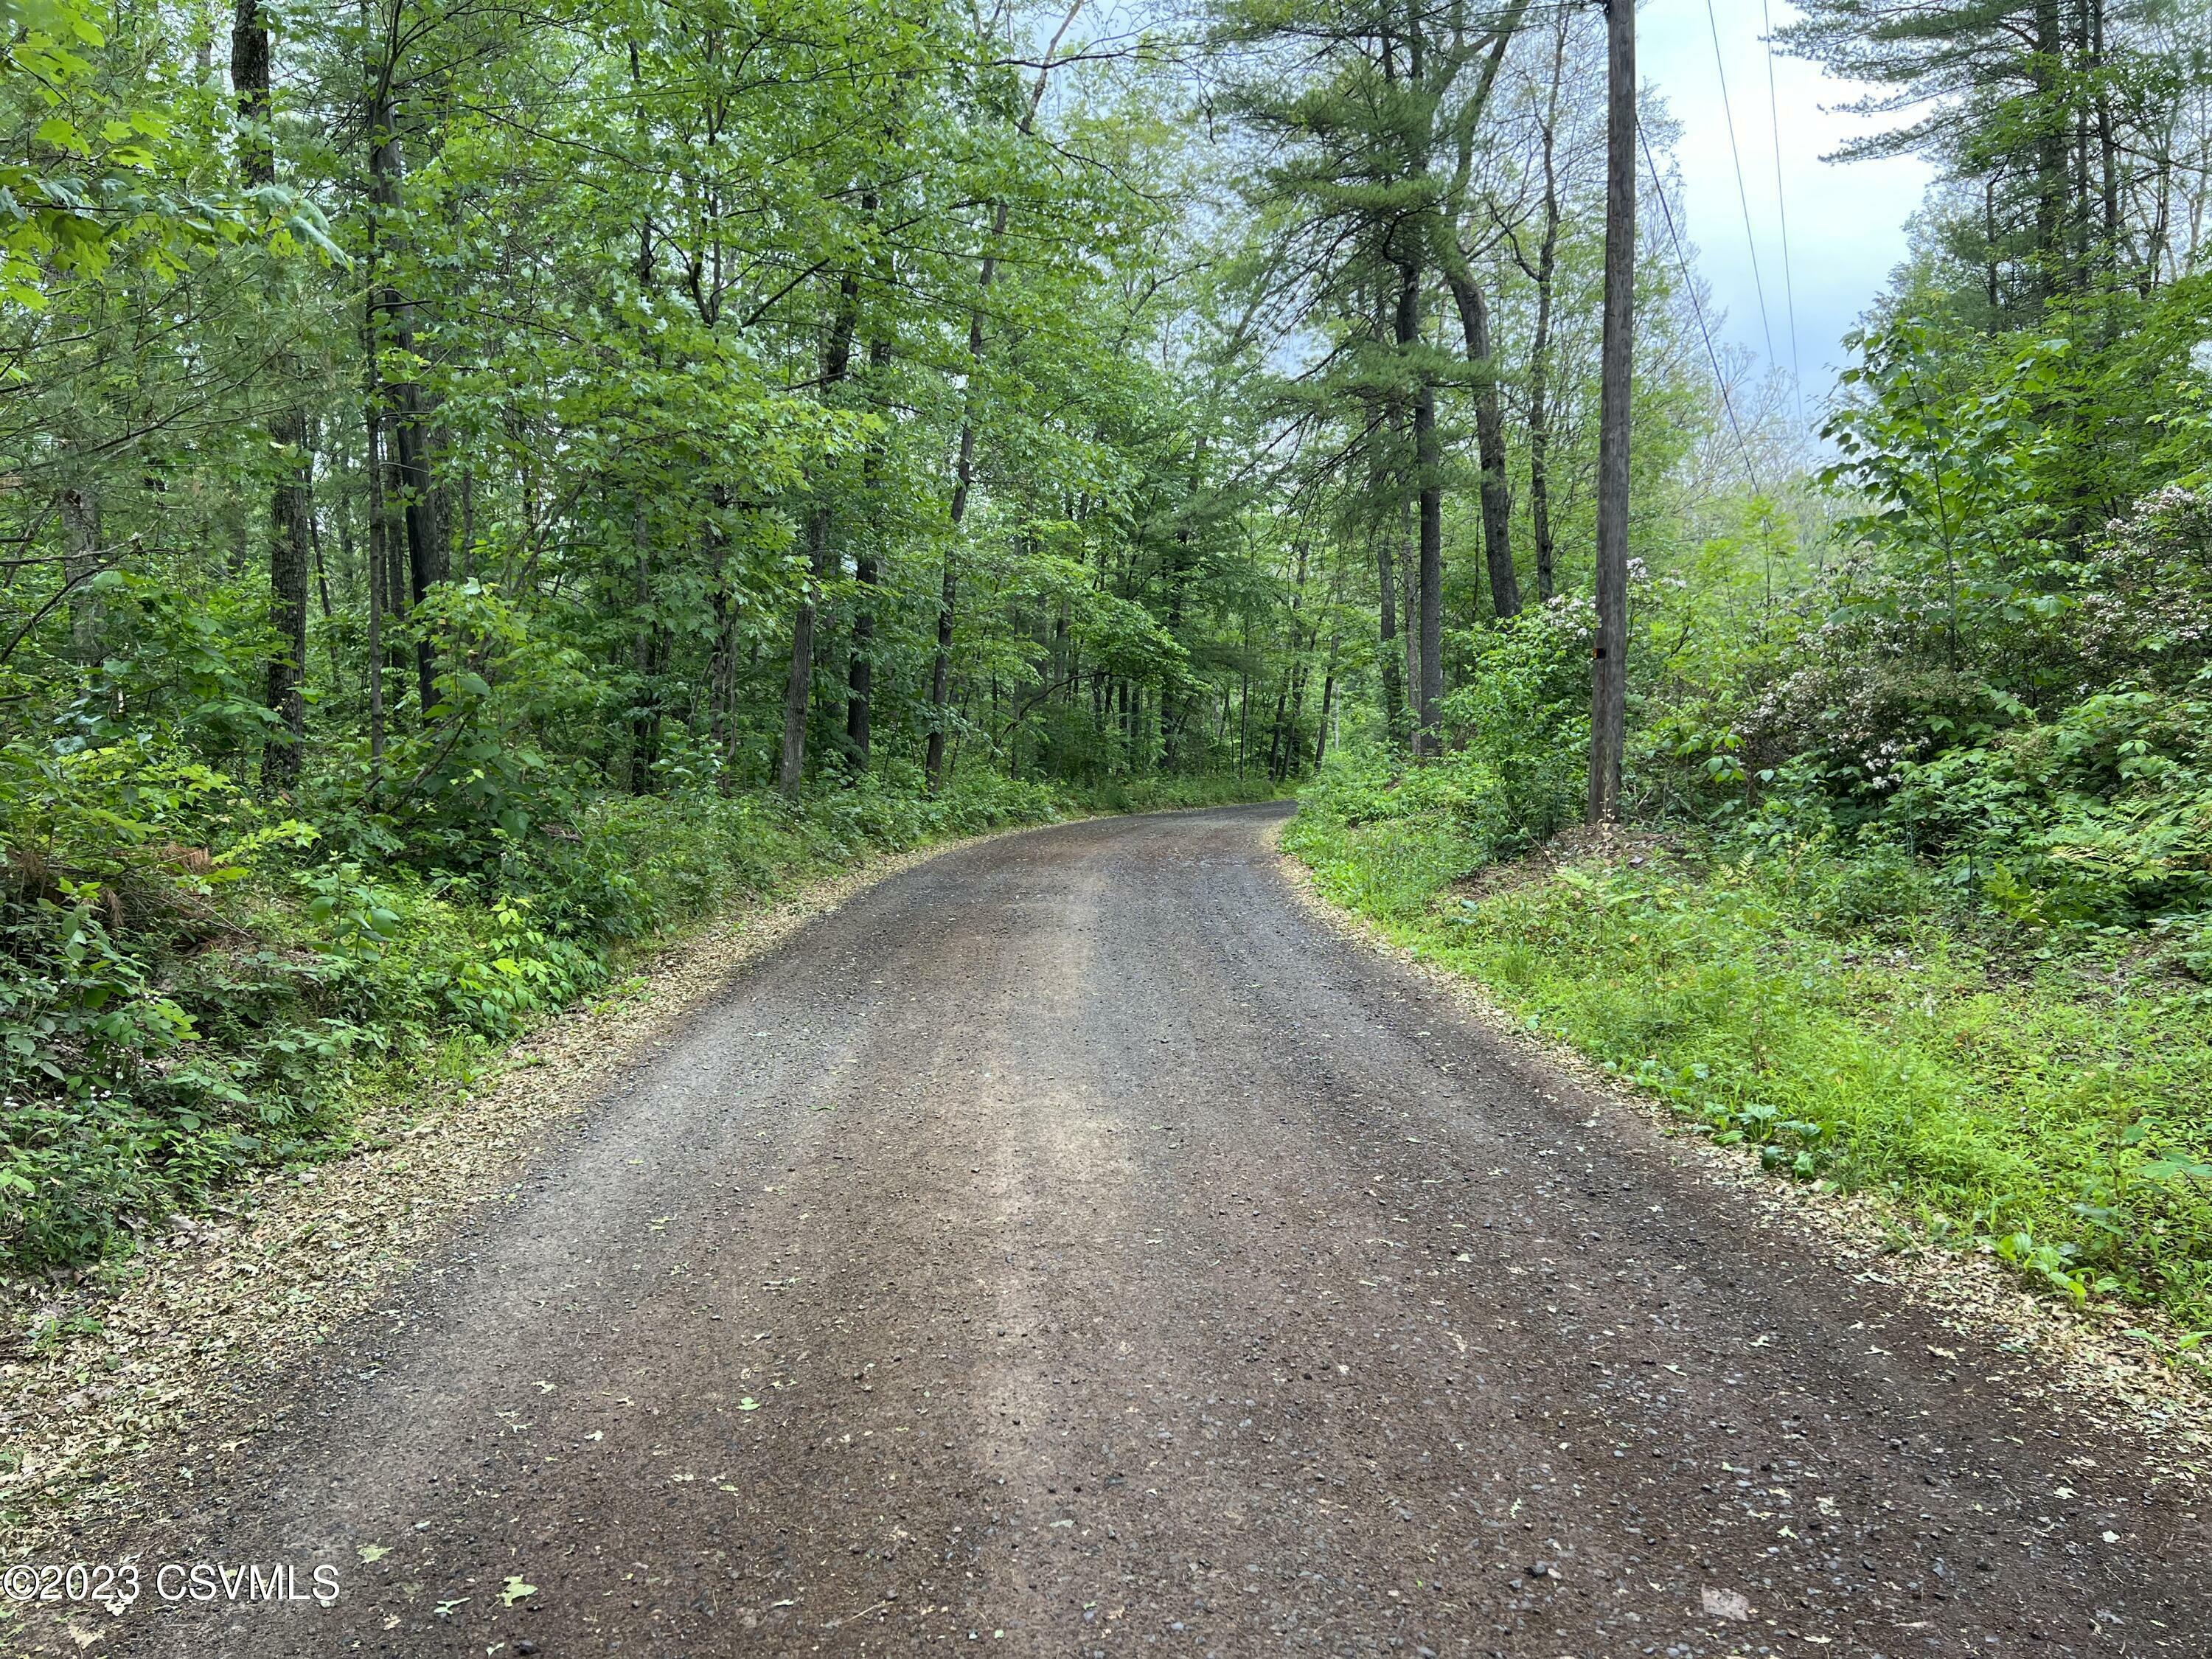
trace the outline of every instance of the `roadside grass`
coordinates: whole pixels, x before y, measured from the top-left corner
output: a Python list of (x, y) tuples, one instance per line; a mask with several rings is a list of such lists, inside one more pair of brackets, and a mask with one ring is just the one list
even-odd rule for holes
[(2141, 936), (1994, 932), (1954, 911), (1911, 871), (1804, 848), (1787, 856), (1726, 859), (1692, 849), (1595, 852), (1472, 876), (1483, 860), (1447, 811), (1354, 822), (1332, 806), (1326, 786), (1310, 794), (1282, 839), (1328, 898), (1371, 920), (1398, 944), (1478, 982), (1511, 1015), (1668, 1104), (1692, 1132), (1753, 1147), (1777, 1176), (1889, 1194), (1901, 1222), (1899, 1244), (1936, 1243), (1992, 1250), (2040, 1285), (2076, 1302), (2107, 1298), (2164, 1308), (2180, 1330), (2174, 1341), (2145, 1336), (2198, 1369), (2212, 1316), (2212, 992), (2146, 951)]

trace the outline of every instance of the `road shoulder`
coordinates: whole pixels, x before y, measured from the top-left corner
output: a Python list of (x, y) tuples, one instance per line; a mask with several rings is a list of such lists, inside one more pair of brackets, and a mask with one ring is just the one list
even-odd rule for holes
[(2021, 1390), (2024, 1398), (2046, 1398), (2108, 1431), (2146, 1442), (2159, 1462), (2158, 1475), (2196, 1483), (2212, 1473), (2212, 1403), (2200, 1387), (2158, 1362), (2132, 1330), (2154, 1329), (2168, 1344), (2182, 1334), (2157, 1310), (2094, 1304), (2081, 1309), (2032, 1292), (1989, 1255), (1919, 1247), (1879, 1194), (1844, 1193), (1779, 1179), (1760, 1169), (1755, 1152), (1684, 1134), (1668, 1108), (1511, 1018), (1473, 981), (1395, 941), (1380, 926), (1324, 896), (1310, 869), (1279, 845), (1285, 822), (1271, 826), (1266, 840), (1280, 874), (1305, 911), (1336, 935), (1399, 964), (1439, 988), (1495, 1040), (1503, 1059), (1528, 1086), (1548, 1092), (1567, 1091), (1588, 1103), (1639, 1117), (1666, 1141), (1673, 1156), (1717, 1187), (1735, 1189), (1752, 1207), (1759, 1227), (1806, 1245), (1861, 1283), (1888, 1287), (1917, 1303), (1945, 1328), (2037, 1361), (2042, 1380)]
[[(0, 1304), (14, 1346), (0, 1370), (0, 1560), (25, 1560), (58, 1538), (128, 1524), (146, 1479), (235, 1447), (283, 1386), (341, 1327), (376, 1310), (393, 1285), (485, 1208), (509, 1200), (517, 1162), (559, 1124), (588, 1111), (623, 1074), (666, 1046), (684, 1023), (723, 994), (734, 977), (814, 921), (884, 880), (942, 854), (1015, 833), (1018, 827), (872, 857), (772, 902), (741, 904), (661, 950), (613, 991), (546, 1020), (504, 1052), (468, 1087), (368, 1117), (360, 1126), (360, 1153), (307, 1170), (263, 1171), (204, 1215), (178, 1218), (131, 1258), (120, 1286), (87, 1287), (62, 1300), (10, 1291)], [(40, 1342), (28, 1335), (40, 1324), (54, 1328)]]

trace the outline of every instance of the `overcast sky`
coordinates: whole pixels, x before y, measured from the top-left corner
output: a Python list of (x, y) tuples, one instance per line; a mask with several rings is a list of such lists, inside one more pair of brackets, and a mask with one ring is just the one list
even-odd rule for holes
[[(1834, 165), (1820, 158), (1869, 126), (1869, 119), (1839, 112), (1863, 91), (1797, 59), (1775, 56), (1770, 98), (1768, 21), (1778, 27), (1796, 15), (1786, 0), (1644, 0), (1638, 9), (1638, 64), (1644, 87), (1663, 96), (1683, 131), (1676, 151), (1686, 200), (1686, 222), (1679, 225), (1723, 314), (1717, 333), (1765, 360), (1771, 331), (1774, 362), (1791, 366), (1790, 298), (1794, 289), (1797, 361), (1808, 416), (1832, 388), (1843, 337), (1883, 287), (1906, 250), (1905, 222), (1917, 208), (1930, 171), (1915, 158)], [(1200, 14), (1189, 0), (1090, 0), (1084, 13), (1094, 37), (1117, 38), (1167, 19), (1188, 27)], [(1731, 111), (1766, 305), (1763, 321), (1729, 136)], [(1048, 34), (1064, 12), (1066, 0), (1018, 0)], [(1781, 200), (1787, 211), (1790, 258), (1785, 272), (1777, 188), (1776, 132), (1779, 125)], [(1594, 9), (1583, 26), (1601, 35), (1602, 23)]]
[[(1686, 198), (1687, 224), (1680, 228), (1727, 319), (1716, 331), (1766, 358), (1767, 349), (1749, 243), (1754, 241), (1776, 361), (1790, 365), (1788, 289), (1794, 284), (1797, 351), (1808, 410), (1831, 388), (1842, 337), (1881, 288), (1905, 251), (1905, 222), (1917, 207), (1929, 170), (1916, 158), (1837, 164), (1820, 158), (1868, 126), (1865, 118), (1838, 112), (1860, 89), (1829, 78), (1812, 64), (1778, 55), (1773, 58), (1775, 99), (1771, 103), (1763, 0), (1712, 0), (1710, 21), (1705, 0), (1646, 0), (1638, 11), (1639, 76), (1647, 88), (1662, 94), (1684, 130), (1677, 150)], [(1747, 240), (1728, 129), (1730, 109), (1749, 203), (1752, 234)], [(1786, 208), (1790, 258), (1785, 282), (1775, 162), (1778, 105), (1782, 203)], [(1794, 14), (1784, 0), (1767, 0), (1776, 27)], [(1713, 22), (1721, 45), (1717, 68)]]

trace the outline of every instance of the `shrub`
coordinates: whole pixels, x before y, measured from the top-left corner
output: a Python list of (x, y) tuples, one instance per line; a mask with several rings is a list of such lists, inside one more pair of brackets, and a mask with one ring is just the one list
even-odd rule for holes
[(225, 775), (149, 743), (73, 750), (0, 747), (0, 802), (9, 834), (0, 904), (0, 1262), (27, 1268), (128, 1250), (133, 1234), (173, 1207), (198, 1203), (246, 1166), (316, 1156), (344, 1144), (357, 1079), (450, 1045), (493, 1043), (609, 981), (625, 944), (878, 849), (1058, 815), (1060, 802), (1047, 787), (978, 773), (928, 798), (915, 776), (871, 777), (792, 803), (764, 793), (720, 794), (711, 785), (654, 796), (584, 795), (520, 761), (472, 813), (468, 784), (442, 783), (431, 795), (434, 834), (416, 820), (395, 851), (380, 830), (405, 809), (386, 799), (374, 811), (341, 806), (328, 779), (313, 799), (339, 831), (327, 839), (296, 818), (274, 817)]

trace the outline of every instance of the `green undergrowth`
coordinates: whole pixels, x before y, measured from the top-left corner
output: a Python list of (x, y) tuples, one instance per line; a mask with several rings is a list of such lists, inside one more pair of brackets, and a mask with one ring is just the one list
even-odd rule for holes
[(2076, 1302), (2106, 1297), (2164, 1307), (2181, 1328), (2174, 1350), (2198, 1363), (2212, 1310), (2212, 996), (2140, 933), (1998, 927), (1956, 907), (1929, 871), (1905, 859), (1795, 848), (1728, 857), (1712, 847), (1659, 845), (1486, 868), (1486, 831), (1446, 804), (1375, 816), (1359, 793), (1324, 785), (1311, 793), (1283, 839), (1329, 898), (1376, 921), (1395, 941), (1481, 983), (1497, 1002), (1546, 1038), (1562, 1043), (1670, 1105), (1692, 1132), (1752, 1146), (1777, 1176), (1887, 1194), (1895, 1201), (1900, 1248), (1943, 1243), (1993, 1250), (2039, 1285)]
[(7, 860), (0, 874), (0, 1266), (21, 1273), (122, 1256), (169, 1212), (204, 1204), (246, 1169), (337, 1157), (351, 1148), (366, 1104), (423, 1099), (466, 1083), (490, 1055), (540, 1018), (617, 984), (644, 951), (744, 901), (773, 897), (870, 856), (954, 836), (1091, 812), (1209, 804), (1249, 796), (1231, 780), (1198, 779), (1072, 789), (976, 774), (932, 799), (905, 775), (821, 789), (793, 805), (764, 792), (581, 797), (561, 819), (523, 825), (475, 824), (437, 866), (409, 860), (383, 820), (347, 819), (327, 802), (302, 800), (289, 818), (222, 773), (165, 757), (35, 754), (9, 749)]

